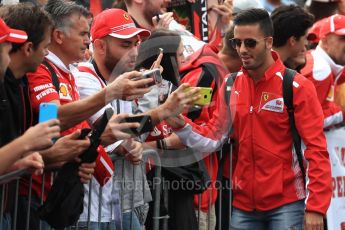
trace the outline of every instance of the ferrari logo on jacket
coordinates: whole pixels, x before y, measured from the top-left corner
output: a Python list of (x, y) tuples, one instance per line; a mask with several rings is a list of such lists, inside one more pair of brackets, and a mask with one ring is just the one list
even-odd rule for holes
[(284, 102), (282, 97), (278, 95), (271, 93), (266, 92), (262, 92), (262, 94), (260, 102), (260, 110), (265, 110), (269, 111), (282, 113), (284, 108)]

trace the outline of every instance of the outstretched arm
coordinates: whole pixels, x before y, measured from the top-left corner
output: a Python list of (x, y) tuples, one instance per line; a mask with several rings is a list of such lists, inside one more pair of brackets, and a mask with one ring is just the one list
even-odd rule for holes
[(40, 150), (45, 149), (53, 145), (52, 139), (60, 136), (59, 120), (50, 120), (50, 121), (38, 124), (35, 126), (30, 128), (20, 137), (14, 140), (8, 144), (0, 148), (0, 159), (1, 157), (0, 166), (0, 174), (2, 174), (8, 170), (15, 162), (21, 158), (23, 158), (32, 153)]

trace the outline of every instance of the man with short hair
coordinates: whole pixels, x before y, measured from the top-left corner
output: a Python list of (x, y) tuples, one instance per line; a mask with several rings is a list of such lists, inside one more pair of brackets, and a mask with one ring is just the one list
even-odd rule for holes
[(336, 14), (321, 21), (319, 25), (319, 34), (312, 36), (313, 32), (309, 35), (312, 37), (316, 37), (320, 39), (318, 46), (315, 49), (308, 52), (306, 58), (307, 58), (306, 65), (301, 70), (301, 74), (302, 74), (314, 83), (317, 91), (318, 97), (322, 107), (324, 115), (324, 127), (330, 127), (339, 124), (343, 124), (345, 120), (345, 111), (338, 105), (334, 102), (335, 94), (335, 88), (337, 85), (345, 82), (344, 68), (345, 62), (344, 50), (345, 48), (345, 16)]
[[(232, 87), (224, 86), (219, 92), (222, 97), (211, 121), (203, 126), (197, 126), (184, 117), (184, 125), (181, 125), (181, 118), (168, 120), (175, 128), (179, 128), (176, 133), (184, 144), (205, 151), (213, 151), (219, 147), (232, 126), (232, 138), (235, 142), (234, 153), (234, 161), (236, 165), (233, 171), (233, 209), (231, 221), (231, 229), (304, 229), (323, 229), (323, 218), (327, 211), (332, 196), (330, 163), (323, 131), (322, 109), (317, 99), (315, 88), (311, 82), (298, 73), (294, 76), (293, 89), (293, 98), (295, 125), (306, 147), (304, 157), (307, 162), (306, 179), (307, 183), (305, 188), (303, 178), (293, 146), (293, 140), (290, 128), (289, 116), (284, 103), (282, 82), (286, 69), (276, 52), (272, 51), (273, 39), (273, 27), (272, 22), (267, 11), (260, 9), (251, 9), (239, 13), (234, 20), (234, 37), (231, 43), (237, 51), (243, 63), (242, 71), (238, 73)], [(231, 91), (230, 98), (226, 98), (224, 90)]]
[[(43, 123), (31, 129), (23, 135), (19, 137), (22, 133), (18, 133), (15, 126), (18, 121), (15, 120), (11, 108), (11, 103), (9, 96), (8, 98), (4, 75), (11, 59), (9, 55), (13, 44), (20, 44), (25, 43), (28, 37), (25, 31), (13, 29), (6, 25), (2, 18), (0, 18), (0, 111), (0, 134), (0, 156), (2, 160), (0, 167), (0, 175), (10, 171), (22, 168), (28, 168), (33, 169), (37, 173), (42, 171), (44, 164), (41, 156), (36, 151), (45, 149), (53, 144), (51, 138), (59, 136), (58, 120), (54, 120), (47, 123)], [(2, 225), (2, 229), (7, 229), (6, 225)], [(53, 124), (53, 128), (49, 126)], [(7, 224), (5, 220), (3, 223)], [(37, 138), (40, 140), (35, 140)]]
[(1, 133), (6, 133), (6, 135), (0, 135), (0, 147), (8, 143), (16, 137), (18, 136), (13, 126), (15, 122), (12, 115), (5, 111), (10, 111), (10, 108), (8, 104), (8, 97), (6, 93), (6, 89), (4, 85), (4, 76), (9, 64), (11, 60), (9, 54), (12, 48), (12, 43), (24, 43), (27, 39), (27, 34), (23, 31), (17, 30), (13, 30), (7, 26), (5, 22), (1, 18), (0, 23), (0, 52), (1, 50), (0, 57), (0, 73), (1, 99), (0, 101), (3, 112), (0, 113), (1, 122), (0, 123), (0, 129)]
[[(9, 54), (13, 44), (18, 43), (24, 43), (28, 37), (25, 31), (12, 29), (0, 18), (0, 135), (0, 155), (1, 159), (0, 170), (0, 175), (10, 171), (25, 168), (38, 174), (42, 173), (44, 165), (42, 158), (37, 151), (45, 149), (49, 147), (53, 144), (51, 138), (57, 138), (59, 134), (58, 120), (53, 120), (43, 123), (31, 128), (20, 137), (15, 127), (17, 122), (14, 118), (11, 108), (11, 106), (4, 81), (4, 75), (11, 59)], [(0, 215), (2, 220), (0, 228), (4, 230), (8, 230), (12, 229), (11, 224), (11, 218), (7, 210)], [(2, 185), (4, 186), (0, 193), (2, 197), (7, 197), (9, 194), (7, 185)], [(7, 198), (5, 202), (9, 201)]]
[(306, 61), (306, 54), (307, 50), (306, 48), (308, 31), (313, 25), (314, 20), (314, 16), (301, 7), (293, 5), (283, 6), (277, 8), (272, 12), (271, 17), (273, 24), (274, 29), (273, 42), (273, 49), (278, 52), (281, 59), (287, 67), (294, 69), (304, 65)]
[[(76, 80), (81, 99), (85, 98), (98, 92), (111, 83), (120, 75), (134, 69), (138, 52), (138, 46), (140, 42), (140, 38), (149, 36), (150, 32), (144, 29), (136, 28), (133, 21), (127, 12), (119, 9), (109, 9), (102, 12), (95, 17), (91, 29), (91, 34), (93, 50), (93, 60), (90, 62), (79, 63), (78, 67), (80, 72), (75, 74)], [(128, 152), (126, 161), (121, 159), (115, 162), (115, 169), (113, 178), (106, 183), (102, 188), (102, 217), (98, 219), (99, 207), (95, 202), (88, 203), (88, 193), (92, 193), (91, 197), (99, 197), (99, 185), (96, 180), (93, 180), (92, 187), (85, 186), (84, 206), (84, 211), (79, 220), (78, 229), (87, 225), (88, 205), (91, 205), (90, 222), (89, 226), (92, 228), (100, 225), (100, 229), (110, 229), (110, 226), (114, 226), (116, 221), (115, 213), (111, 211), (114, 203), (112, 193), (114, 188), (121, 188), (121, 194), (123, 197), (122, 209), (123, 229), (131, 229), (131, 218), (133, 214), (133, 230), (140, 230), (145, 221), (141, 217), (147, 215), (144, 213), (146, 203), (151, 200), (150, 192), (146, 183), (146, 176), (144, 171), (140, 162), (143, 148), (141, 143), (132, 139), (128, 139), (124, 141), (119, 141), (106, 147), (106, 151), (110, 154), (125, 154)], [(132, 102), (117, 99), (112, 101), (88, 119), (89, 124), (92, 125), (103, 113), (106, 108), (111, 108), (118, 113), (132, 113)], [(118, 184), (125, 183), (125, 186), (115, 186), (114, 183)], [(126, 149), (125, 153), (120, 149)], [(134, 203), (134, 211), (131, 202)]]
[[(59, 118), (61, 121), (61, 129), (65, 130), (79, 124), (114, 99), (132, 99), (138, 97), (151, 90), (145, 86), (151, 82), (151, 79), (146, 79), (133, 81), (132, 79), (140, 77), (142, 73), (136, 72), (132, 72), (123, 74), (110, 84), (99, 92), (89, 97), (79, 100), (78, 92), (75, 86), (75, 81), (72, 73), (75, 69), (71, 64), (83, 60), (87, 48), (90, 43), (88, 18), (89, 12), (83, 7), (73, 2), (57, 1), (50, 0), (46, 6), (46, 9), (51, 16), (55, 24), (55, 28), (53, 29), (51, 43), (49, 47), (49, 53), (46, 57), (46, 61), (52, 68), (56, 74), (60, 85), (58, 91), (53, 83), (49, 69), (45, 65), (41, 65), (36, 72), (30, 75), (29, 81), (31, 97), (34, 110), (37, 112), (39, 103), (44, 102), (53, 102), (59, 104)], [(118, 124), (119, 118), (114, 117), (110, 121), (105, 131), (102, 136), (102, 144), (111, 144), (116, 138), (131, 137), (119, 131), (119, 126), (127, 128), (128, 125)], [(136, 124), (131, 125), (136, 127)]]

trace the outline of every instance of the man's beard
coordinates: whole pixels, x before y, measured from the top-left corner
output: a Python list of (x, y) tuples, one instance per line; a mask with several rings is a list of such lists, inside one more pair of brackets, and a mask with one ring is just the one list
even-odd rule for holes
[(112, 77), (116, 77), (126, 72), (127, 72), (134, 70), (130, 68), (126, 65), (126, 61), (122, 61), (122, 59), (120, 59), (120, 60), (112, 56), (107, 56), (105, 59), (104, 64), (106, 68)]
[(154, 10), (152, 9), (153, 7), (150, 1), (152, 1), (150, 0), (148, 1), (146, 1), (146, 6), (144, 12), (144, 16), (146, 20), (149, 24), (153, 26), (152, 19), (155, 16), (159, 14), (161, 14), (163, 13), (158, 10)]

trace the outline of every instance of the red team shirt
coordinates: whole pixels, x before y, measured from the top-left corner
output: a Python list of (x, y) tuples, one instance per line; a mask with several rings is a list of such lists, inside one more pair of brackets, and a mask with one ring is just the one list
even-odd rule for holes
[[(46, 66), (42, 64), (40, 65), (35, 73), (28, 74), (29, 87), (32, 105), (34, 113), (38, 114), (39, 110), (39, 105), (44, 102), (60, 101), (61, 106), (62, 105), (75, 101), (79, 100), (79, 95), (76, 86), (74, 78), (71, 72), (62, 62), (57, 56), (50, 52), (46, 59), (53, 68), (58, 78), (59, 84), (59, 93), (56, 89), (52, 82), (52, 78), (50, 72)], [(33, 189), (37, 196), (41, 197), (41, 192), (42, 176), (33, 175)], [(50, 190), (52, 182), (52, 173), (45, 173), (45, 182), (44, 199), (45, 199), (48, 191)], [(79, 129), (89, 127), (85, 121), (69, 129), (62, 132), (62, 136), (69, 134)], [(24, 181), (21, 191), (21, 195), (28, 195), (28, 184)]]

